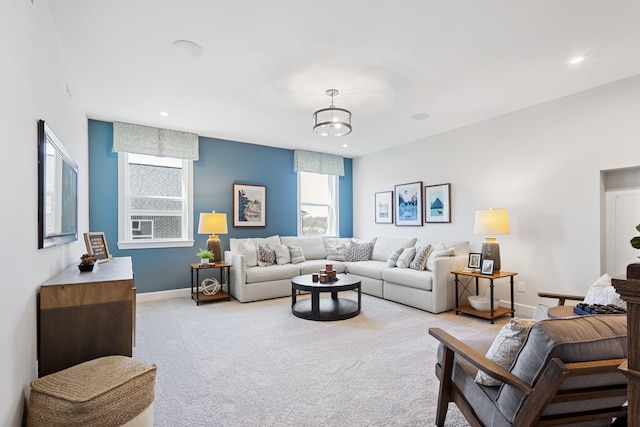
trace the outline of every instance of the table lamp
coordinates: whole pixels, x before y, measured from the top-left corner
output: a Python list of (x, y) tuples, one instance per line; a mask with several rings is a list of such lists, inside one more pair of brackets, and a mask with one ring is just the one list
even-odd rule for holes
[(508, 213), (507, 209), (503, 208), (493, 209), (491, 208), (487, 210), (477, 210), (475, 213), (474, 234), (487, 235), (482, 245), (482, 260), (494, 260), (494, 272), (499, 272), (501, 267), (500, 258), (500, 251), (498, 242), (494, 235), (499, 234), (509, 234), (510, 232)]
[(210, 234), (210, 235), (207, 241), (207, 249), (214, 253), (214, 262), (218, 263), (222, 261), (222, 255), (221, 242), (216, 234), (228, 234), (227, 217), (225, 213), (217, 213), (214, 211), (210, 213), (200, 213), (198, 233), (201, 234)]

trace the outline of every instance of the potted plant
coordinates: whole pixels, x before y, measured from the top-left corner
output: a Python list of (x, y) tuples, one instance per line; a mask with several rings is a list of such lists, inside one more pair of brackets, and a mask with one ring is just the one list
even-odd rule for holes
[(201, 261), (200, 263), (201, 265), (205, 265), (213, 262), (214, 255), (213, 251), (206, 249), (199, 249), (199, 250), (196, 254), (196, 256), (200, 257)]
[(90, 254), (83, 254), (80, 259), (80, 263), (78, 267), (81, 272), (89, 272), (93, 270), (96, 260), (95, 256)]
[[(640, 279), (640, 262), (635, 262), (637, 263), (632, 263), (627, 266), (627, 279)], [(631, 246), (636, 249), (640, 249), (640, 236), (634, 236), (630, 241)], [(640, 224), (636, 226), (636, 230), (640, 233)]]

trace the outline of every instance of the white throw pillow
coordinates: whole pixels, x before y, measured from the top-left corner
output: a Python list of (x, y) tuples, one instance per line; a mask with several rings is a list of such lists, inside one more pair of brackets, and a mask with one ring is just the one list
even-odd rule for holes
[(392, 252), (389, 257), (387, 261), (388, 268), (389, 267), (396, 267), (397, 261), (400, 256), (404, 250), (403, 247)]
[(416, 249), (415, 247), (411, 247), (409, 248), (405, 248), (399, 257), (397, 262), (396, 265), (398, 268), (408, 268), (416, 253)]
[(607, 305), (612, 304), (620, 308), (626, 309), (626, 303), (616, 291), (611, 282), (611, 278), (608, 274), (604, 274), (593, 284), (592, 284), (587, 293), (583, 302), (588, 305), (595, 304)]
[(426, 264), (426, 270), (433, 271), (436, 258), (443, 257), (447, 257), (451, 256), (455, 254), (455, 248), (453, 247), (447, 249), (443, 243), (437, 243), (434, 247), (428, 257)]
[(418, 247), (416, 249), (416, 253), (414, 258), (411, 262), (409, 266), (410, 268), (421, 271), (426, 269), (426, 262), (431, 251), (431, 247), (429, 244), (428, 246)]
[(325, 248), (327, 255), (327, 260), (342, 261), (346, 261), (347, 248), (345, 244), (332, 245), (325, 242)]
[[(506, 370), (510, 369), (515, 359), (527, 336), (529, 330), (537, 321), (533, 319), (521, 319), (516, 317), (511, 319), (509, 323), (504, 325), (490, 347), (485, 356), (492, 360)], [(500, 386), (502, 382), (492, 377), (479, 369), (475, 378), (475, 382), (483, 385), (492, 386)]]
[(290, 253), (290, 252), (287, 246), (282, 244), (276, 244), (274, 250), (275, 250), (276, 258), (276, 263), (279, 265), (287, 264), (291, 262)]
[(252, 267), (257, 266), (257, 250), (255, 246), (251, 241), (252, 240), (247, 240), (247, 241), (239, 243), (238, 248), (238, 252), (245, 257), (245, 263), (246, 267)]
[(293, 264), (297, 264), (305, 261), (306, 260), (302, 249), (300, 246), (292, 244), (287, 245), (287, 246), (290, 252), (290, 257), (292, 265)]

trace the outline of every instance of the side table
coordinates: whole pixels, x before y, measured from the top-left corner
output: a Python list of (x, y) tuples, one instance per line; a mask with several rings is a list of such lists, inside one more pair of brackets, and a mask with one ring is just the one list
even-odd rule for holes
[[(215, 264), (201, 265), (198, 263), (190, 263), (189, 265), (191, 269), (191, 296), (195, 301), (198, 306), (201, 302), (217, 301), (222, 300), (230, 301), (229, 287), (228, 280), (229, 282), (231, 264), (220, 262)], [(219, 271), (221, 289), (215, 295), (206, 295), (201, 291), (198, 290), (200, 285), (200, 270), (209, 270), (210, 269)], [(226, 285), (226, 290), (224, 289)]]
[[(472, 271), (456, 270), (451, 272), (455, 277), (455, 309), (456, 315), (459, 313), (464, 313), (478, 317), (488, 319), (493, 324), (495, 319), (510, 314), (513, 319), (515, 313), (514, 304), (514, 276), (519, 273), (514, 272), (500, 271), (490, 275)], [(479, 279), (481, 278), (489, 280), (491, 308), (489, 311), (478, 311), (469, 305), (459, 306), (459, 297), (458, 292), (459, 276), (465, 276), (475, 278), (476, 296), (479, 292)], [(510, 292), (511, 308), (497, 307), (493, 307), (494, 295), (494, 279), (509, 278), (510, 286)]]

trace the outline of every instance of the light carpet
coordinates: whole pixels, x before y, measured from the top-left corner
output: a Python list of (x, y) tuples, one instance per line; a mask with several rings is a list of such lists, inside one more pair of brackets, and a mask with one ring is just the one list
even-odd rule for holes
[[(242, 304), (234, 300), (197, 305), (190, 298), (176, 298), (137, 304), (136, 343), (133, 357), (157, 364), (154, 410), (154, 426), (426, 426), (434, 424), (438, 385), (434, 370), (438, 342), (428, 334), (429, 327), (440, 327), (460, 338), (495, 335), (509, 317), (502, 318), (492, 326), (489, 321), (449, 312), (437, 315), (363, 294), (361, 314), (351, 319), (334, 322), (317, 322), (300, 319), (291, 314), (290, 297)], [(464, 426), (468, 425), (455, 406), (450, 404), (445, 426)], [(346, 297), (355, 298), (355, 293), (348, 292)]]

